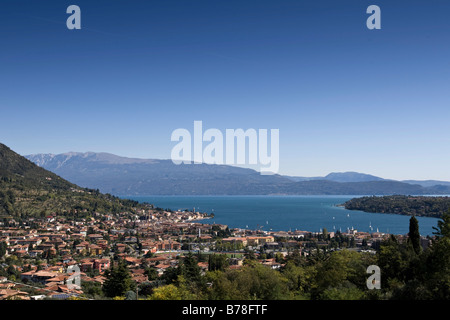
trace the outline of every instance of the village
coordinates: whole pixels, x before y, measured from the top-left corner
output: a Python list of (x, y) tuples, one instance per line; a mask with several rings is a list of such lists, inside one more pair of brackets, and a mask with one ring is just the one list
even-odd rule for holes
[[(258, 263), (273, 269), (283, 268), (283, 262), (281, 258), (295, 251), (305, 256), (319, 250), (339, 250), (343, 248), (374, 253), (377, 245), (390, 234), (360, 232), (356, 230), (335, 233), (324, 230), (320, 232), (297, 231), (271, 231), (230, 228), (225, 225), (201, 223), (197, 220), (203, 220), (209, 216), (194, 210), (176, 211), (157, 209), (150, 207), (133, 214), (126, 212), (118, 214), (87, 214), (77, 218), (53, 214), (42, 218), (32, 217), (19, 225), (14, 219), (0, 221), (0, 300), (24, 300), (65, 299), (88, 296), (83, 289), (90, 285), (100, 286), (106, 281), (105, 272), (119, 259), (125, 261), (136, 285), (158, 281), (168, 268), (177, 267), (180, 257), (190, 252), (203, 255), (214, 254), (226, 255), (230, 268), (237, 269), (242, 268), (245, 257), (250, 253), (255, 256)], [(82, 285), (72, 285), (73, 273), (67, 271), (74, 266), (78, 267)], [(208, 271), (208, 259), (197, 262), (203, 273)], [(422, 246), (426, 247), (430, 240), (422, 238)], [(149, 267), (154, 271), (151, 275), (146, 271)], [(407, 236), (397, 236), (400, 241)]]

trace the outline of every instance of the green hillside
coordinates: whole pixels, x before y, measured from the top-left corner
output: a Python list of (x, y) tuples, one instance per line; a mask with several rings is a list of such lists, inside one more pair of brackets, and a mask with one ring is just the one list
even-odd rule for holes
[(406, 215), (424, 216), (429, 217), (441, 218), (445, 212), (447, 212), (450, 208), (450, 197), (437, 197), (413, 196), (393, 195), (395, 196), (369, 197), (354, 198), (344, 203), (345, 208), (349, 210), (358, 210), (375, 213), (386, 213)]
[(82, 216), (95, 212), (104, 213), (109, 212), (114, 213), (126, 211), (134, 212), (138, 203), (131, 200), (123, 200), (108, 194), (102, 194), (97, 190), (81, 188), (42, 168), (16, 153), (6, 146), (0, 143), (0, 216), (7, 217), (44, 216), (53, 213), (62, 215), (67, 214)]

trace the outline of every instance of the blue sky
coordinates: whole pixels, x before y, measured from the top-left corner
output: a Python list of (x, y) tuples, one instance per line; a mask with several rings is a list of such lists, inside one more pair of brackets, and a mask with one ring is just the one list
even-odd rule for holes
[[(124, 1), (41, 1), (5, 0), (0, 4), (0, 110), (1, 114), (0, 141), (21, 154), (102, 151), (132, 157), (168, 159), (174, 143), (170, 141), (171, 132), (179, 127), (193, 130), (193, 120), (202, 120), (204, 128), (280, 129), (280, 174), (318, 176), (334, 171), (357, 171), (394, 179), (433, 179), (450, 180), (448, 165), (450, 158), (450, 3), (444, 0), (412, 1), (355, 0), (331, 1), (242, 0)], [(382, 30), (366, 29), (366, 8), (372, 4), (380, 5), (382, 15)], [(71, 3), (81, 7), (82, 30), (66, 29), (66, 9)]]

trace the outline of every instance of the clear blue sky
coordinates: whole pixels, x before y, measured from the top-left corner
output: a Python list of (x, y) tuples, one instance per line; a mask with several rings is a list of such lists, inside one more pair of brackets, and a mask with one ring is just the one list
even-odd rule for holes
[[(171, 132), (178, 127), (192, 130), (194, 120), (202, 120), (205, 128), (280, 129), (280, 173), (301, 176), (319, 176), (334, 171), (357, 171), (394, 179), (450, 179), (450, 1), (318, 0), (251, 0), (49, 1), (6, 0), (0, 3), (0, 141), (21, 154), (102, 151), (130, 157), (169, 158), (174, 143), (170, 141)], [(382, 13), (382, 30), (366, 29), (366, 8), (372, 4), (380, 5)], [(82, 14), (82, 30), (68, 30), (66, 8), (72, 4), (80, 6)]]

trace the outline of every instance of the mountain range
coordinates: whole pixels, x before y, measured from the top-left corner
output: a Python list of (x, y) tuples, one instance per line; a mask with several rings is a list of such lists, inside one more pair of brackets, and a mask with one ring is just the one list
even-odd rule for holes
[(29, 160), (42, 167), (61, 176), (65, 179), (83, 187), (98, 189), (102, 192), (117, 195), (271, 195), (279, 194), (292, 195), (380, 195), (403, 194), (450, 194), (450, 182), (429, 180), (425, 181), (410, 180), (406, 181), (398, 181), (380, 178), (372, 175), (354, 172), (341, 172), (331, 173), (323, 177), (298, 177), (278, 175), (262, 175), (255, 170), (225, 165), (199, 164), (186, 164), (176, 165), (170, 160), (128, 158), (106, 153), (85, 152), (87, 153), (70, 152), (62, 154), (37, 154), (24, 156)]

